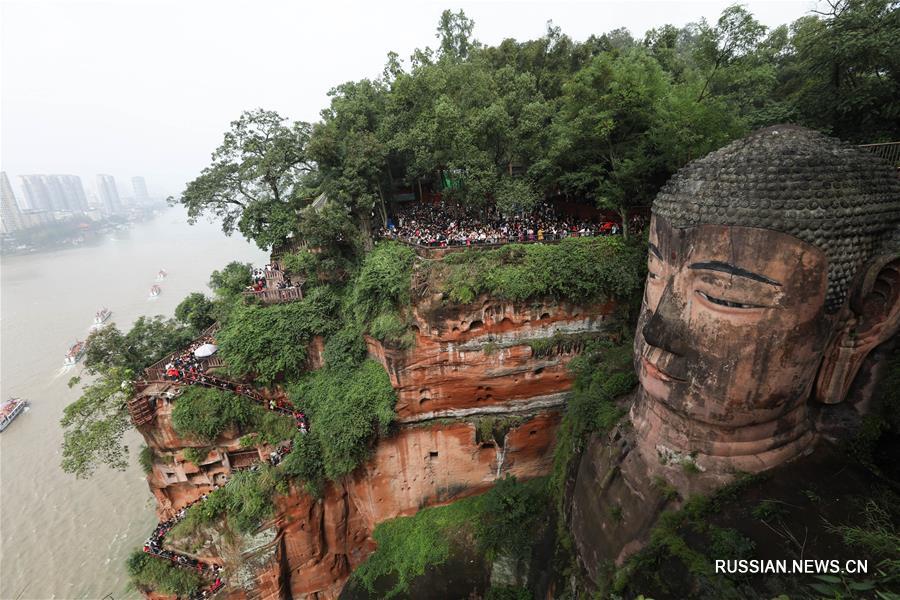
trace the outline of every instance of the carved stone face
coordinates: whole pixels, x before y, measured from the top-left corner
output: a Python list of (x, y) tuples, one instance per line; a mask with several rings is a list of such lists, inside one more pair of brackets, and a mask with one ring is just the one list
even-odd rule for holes
[[(673, 228), (663, 219), (655, 215), (650, 224), (649, 272), (635, 342), (635, 365), (643, 391), (633, 415), (636, 427), (645, 431), (645, 444), (657, 452), (692, 453), (710, 457), (728, 457), (732, 466), (756, 471), (771, 465), (763, 453), (795, 453), (807, 445), (811, 437), (805, 404), (834, 325), (824, 312), (827, 287), (827, 258), (821, 250), (789, 234), (758, 228), (718, 225)], [(752, 464), (742, 464), (741, 456), (748, 458)]]

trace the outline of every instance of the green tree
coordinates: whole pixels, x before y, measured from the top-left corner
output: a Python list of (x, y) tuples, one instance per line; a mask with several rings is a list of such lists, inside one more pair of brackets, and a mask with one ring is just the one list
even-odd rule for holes
[(322, 112), (323, 120), (315, 125), (309, 146), (309, 153), (319, 168), (319, 189), (331, 201), (343, 208), (358, 228), (366, 248), (372, 248), (371, 233), (373, 225), (373, 215), (377, 214), (378, 226), (386, 223), (386, 199), (392, 192), (392, 176), (388, 147), (384, 140), (381, 126), (385, 110), (387, 90), (383, 82), (364, 79), (358, 82), (347, 82), (329, 91), (331, 99), (330, 107)]
[(660, 104), (670, 90), (669, 80), (656, 61), (644, 49), (634, 48), (621, 54), (604, 53), (597, 56), (567, 82), (555, 126), (554, 139), (550, 154), (555, 164), (555, 182), (564, 190), (577, 196), (594, 198), (601, 207), (614, 210), (621, 216), (627, 237), (627, 213), (630, 208), (649, 204), (654, 193), (664, 181), (666, 173), (660, 169), (654, 147), (649, 146), (647, 133), (654, 125)]
[(135, 373), (140, 373), (143, 369), (190, 342), (194, 334), (190, 328), (178, 324), (173, 320), (157, 316), (152, 318), (140, 317), (125, 335), (112, 323), (90, 334), (84, 364), (89, 373), (102, 373), (112, 368), (127, 369)]
[(335, 318), (338, 309), (336, 297), (326, 289), (318, 288), (313, 290), (301, 301), (269, 306), (253, 305), (238, 305), (217, 335), (219, 351), (230, 370), (245, 376), (253, 376), (265, 383), (270, 383), (281, 377), (290, 379), (299, 376), (305, 369), (309, 343), (315, 335), (328, 335), (336, 328)]
[(896, 141), (900, 136), (900, 35), (900, 4), (895, 0), (835, 0), (826, 15), (804, 17), (793, 24), (794, 34), (792, 38), (797, 63), (793, 81), (786, 82), (786, 91), (791, 94), (805, 124), (827, 131), (841, 138), (861, 142)]
[(462, 60), (467, 58), (472, 50), (478, 47), (478, 42), (471, 38), (474, 27), (474, 21), (466, 17), (464, 12), (461, 8), (456, 14), (449, 10), (444, 10), (440, 18), (436, 36), (440, 41), (440, 56), (455, 60)]
[(238, 296), (252, 283), (252, 275), (251, 277), (252, 265), (249, 263), (241, 263), (233, 260), (220, 271), (216, 270), (211, 273), (208, 285), (213, 290), (217, 297), (224, 298)]
[(203, 586), (203, 578), (194, 570), (180, 568), (171, 561), (155, 557), (138, 549), (133, 552), (129, 557), (126, 564), (130, 579), (135, 586), (144, 591), (152, 591), (163, 594), (176, 595), (180, 597), (191, 597)]
[(228, 235), (237, 230), (264, 250), (283, 242), (298, 229), (298, 209), (303, 205), (304, 195), (301, 180), (313, 170), (313, 164), (305, 153), (312, 127), (308, 123), (298, 122), (288, 126), (277, 112), (258, 109), (245, 112), (233, 122), (222, 143), (212, 155), (212, 163), (201, 172), (200, 176), (189, 183), (178, 201), (187, 208), (190, 222), (195, 222), (201, 215), (208, 214), (221, 220), (223, 231)]
[(128, 464), (128, 447), (122, 443), (124, 433), (130, 426), (126, 403), (133, 393), (131, 382), (133, 374), (130, 370), (118, 366), (99, 371), (96, 379), (84, 388), (80, 398), (66, 407), (60, 424), (64, 431), (61, 466), (62, 470), (79, 478), (88, 478), (101, 463), (117, 470), (124, 470)]
[(197, 334), (210, 326), (215, 322), (214, 313), (214, 304), (210, 299), (200, 292), (194, 292), (185, 297), (175, 310), (175, 318), (182, 323), (191, 327)]

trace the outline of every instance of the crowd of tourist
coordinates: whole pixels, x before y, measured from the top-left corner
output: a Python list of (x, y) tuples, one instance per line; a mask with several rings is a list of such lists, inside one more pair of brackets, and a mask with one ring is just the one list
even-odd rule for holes
[(270, 289), (291, 289), (296, 287), (287, 274), (282, 271), (275, 265), (271, 264), (267, 264), (262, 268), (256, 267), (251, 269), (252, 284), (245, 289), (249, 292), (261, 292)]
[(154, 556), (171, 561), (178, 566), (197, 570), (201, 574), (207, 574), (214, 579), (212, 585), (199, 590), (190, 600), (202, 600), (210, 597), (224, 585), (222, 577), (222, 565), (209, 564), (181, 553), (165, 549), (163, 545), (166, 534), (179, 522), (185, 517), (187, 508), (195, 504), (201, 502), (208, 496), (204, 493), (197, 499), (183, 507), (175, 516), (158, 524), (151, 535), (145, 542), (143, 551)]
[(180, 353), (175, 356), (164, 366), (166, 378), (172, 381), (180, 380), (189, 376), (199, 376), (203, 374), (205, 369), (204, 360), (195, 356), (195, 352), (200, 346), (215, 343), (211, 335), (205, 335), (195, 340), (185, 349)]
[(446, 202), (419, 202), (407, 204), (396, 213), (392, 227), (385, 227), (380, 230), (381, 237), (397, 239), (413, 244), (438, 247), (516, 242), (551, 241), (566, 237), (581, 236), (618, 235), (622, 227), (613, 220), (594, 221), (563, 214), (547, 203), (540, 205), (530, 212), (507, 217), (493, 206), (474, 212)]

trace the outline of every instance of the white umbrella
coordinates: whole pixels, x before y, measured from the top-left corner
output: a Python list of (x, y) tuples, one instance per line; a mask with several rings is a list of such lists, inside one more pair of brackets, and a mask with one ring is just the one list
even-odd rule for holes
[(213, 344), (208, 343), (200, 346), (194, 351), (194, 357), (201, 358), (208, 357), (214, 354), (218, 350), (217, 346)]

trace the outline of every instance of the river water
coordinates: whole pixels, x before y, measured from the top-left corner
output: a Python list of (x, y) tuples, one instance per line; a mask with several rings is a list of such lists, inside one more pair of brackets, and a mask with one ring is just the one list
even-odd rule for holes
[[(203, 222), (189, 227), (183, 210), (174, 207), (147, 221), (80, 247), (39, 254), (3, 257), (0, 261), (0, 395), (28, 398), (32, 406), (0, 435), (0, 599), (101, 598), (110, 595), (114, 600), (139, 597), (134, 590), (128, 592), (124, 558), (150, 534), (155, 524), (153, 499), (135, 458), (142, 439), (132, 429), (126, 437), (133, 463), (124, 473), (101, 468), (89, 480), (78, 480), (59, 469), (62, 430), (58, 424), (66, 405), (78, 398), (80, 386), (68, 389), (67, 380), (81, 371), (81, 365), (63, 370), (63, 357), (69, 345), (87, 336), (95, 311), (106, 305), (114, 313), (110, 320), (126, 331), (139, 315), (172, 315), (181, 298), (194, 291), (210, 292), (206, 285), (210, 272), (234, 260), (263, 265), (268, 255), (236, 236), (226, 237), (215, 224)], [(147, 293), (161, 267), (169, 272), (161, 295), (150, 300)]]

